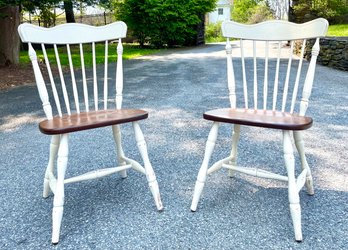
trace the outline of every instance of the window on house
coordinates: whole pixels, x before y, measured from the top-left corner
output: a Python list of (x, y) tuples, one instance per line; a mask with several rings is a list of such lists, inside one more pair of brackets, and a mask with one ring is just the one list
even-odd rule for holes
[(223, 8), (218, 8), (218, 15), (223, 15)]

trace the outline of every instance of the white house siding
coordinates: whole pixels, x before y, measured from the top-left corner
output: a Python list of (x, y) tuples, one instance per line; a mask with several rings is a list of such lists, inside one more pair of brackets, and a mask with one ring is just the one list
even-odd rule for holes
[(217, 23), (217, 22), (226, 20), (230, 20), (231, 16), (230, 14), (231, 10), (231, 5), (230, 0), (219, 0), (218, 2), (217, 0), (217, 5), (216, 9), (212, 12), (208, 13), (208, 20), (207, 20), (209, 24), (213, 23)]

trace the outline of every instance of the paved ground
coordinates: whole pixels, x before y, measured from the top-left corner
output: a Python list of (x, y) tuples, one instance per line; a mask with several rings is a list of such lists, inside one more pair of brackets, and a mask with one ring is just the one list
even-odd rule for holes
[[(348, 158), (347, 154), (348, 128), (348, 73), (318, 66), (316, 80), (308, 114), (315, 119), (314, 126), (303, 134), (307, 140), (308, 158), (314, 176), (316, 195), (311, 197), (301, 190), (302, 219), (304, 242), (299, 244), (294, 241), (285, 185), (275, 181), (261, 180), (239, 175), (231, 180), (223, 170), (209, 177), (197, 213), (192, 213), (189, 208), (196, 176), (202, 159), (205, 142), (211, 123), (202, 119), (202, 113), (210, 109), (228, 106), (225, 78), (225, 59), (222, 45), (212, 45), (196, 48), (171, 51), (163, 54), (125, 62), (125, 72), (124, 107), (144, 108), (150, 112), (150, 118), (141, 123), (148, 145), (150, 158), (156, 172), (165, 209), (162, 213), (156, 212), (144, 175), (131, 171), (127, 179), (121, 179), (118, 175), (66, 186), (66, 201), (61, 234), (61, 241), (57, 247), (50, 246), (52, 197), (45, 199), (41, 198), (43, 176), (48, 154), (49, 138), (38, 131), (37, 122), (43, 117), (35, 86), (23, 86), (0, 92), (0, 249), (213, 249), (345, 249), (348, 242)], [(102, 162), (107, 166), (114, 164), (114, 146), (109, 128), (101, 128), (89, 135), (85, 132), (71, 136), (70, 159), (67, 175), (72, 176), (84, 171), (95, 168)], [(252, 130), (245, 128), (239, 151), (240, 163), (246, 166), (263, 165), (269, 169), (285, 174), (281, 150), (280, 134), (272, 130)], [(228, 126), (222, 126), (219, 132), (218, 144), (213, 159), (224, 157), (228, 154), (230, 130)], [(139, 160), (133, 139), (125, 142), (126, 136), (132, 134), (130, 126), (124, 126), (124, 148), (127, 155)]]

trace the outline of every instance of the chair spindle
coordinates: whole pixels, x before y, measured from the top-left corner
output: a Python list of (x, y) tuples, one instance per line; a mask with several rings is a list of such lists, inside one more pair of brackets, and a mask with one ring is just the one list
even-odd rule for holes
[(242, 64), (242, 68), (243, 84), (243, 88), (244, 98), (245, 108), (248, 109), (248, 91), (246, 77), (245, 67), (245, 63), (244, 50), (243, 39), (241, 39), (240, 42), (241, 56)]
[(299, 63), (297, 73), (294, 87), (293, 92), (291, 104), (290, 113), (292, 113), (294, 112), (294, 108), (296, 103), (297, 93), (298, 95), (299, 82), (302, 68), (302, 64), (304, 56), (304, 53), (306, 45), (306, 40), (305, 38), (302, 42), (302, 46), (301, 51)]
[(269, 41), (266, 41), (265, 44), (265, 61), (264, 78), (263, 95), (263, 109), (266, 110), (267, 108), (268, 89), (268, 68), (269, 50)]
[(71, 115), (70, 104), (68, 95), (65, 82), (64, 77), (62, 70), (59, 54), (56, 43), (55, 45), (54, 43), (54, 48), (56, 59), (57, 64), (60, 78), (62, 90), (63, 91), (63, 95), (67, 111), (68, 115)]
[(106, 39), (105, 44), (105, 53), (104, 62), (105, 60), (104, 67), (104, 110), (108, 109), (107, 108), (108, 89), (108, 42)]
[(45, 62), (49, 76), (50, 81), (52, 89), (53, 95), (58, 113), (61, 118), (62, 116), (61, 106), (57, 90), (53, 76), (46, 50), (45, 46), (42, 42), (41, 46), (45, 61)]
[(279, 77), (279, 70), (280, 62), (281, 50), (281, 46), (282, 42), (280, 41), (278, 41), (277, 56), (276, 68), (275, 73), (274, 85), (273, 96), (273, 105), (272, 110), (274, 111), (276, 110), (276, 106), (278, 95)]
[(286, 75), (286, 77), (284, 85), (283, 95), (282, 104), (282, 112), (285, 112), (287, 98), (289, 85), (290, 74), (291, 72), (292, 58), (294, 45), (294, 41), (292, 39), (291, 43), (289, 55), (288, 65)]
[(231, 44), (229, 39), (227, 37), (226, 49), (227, 67), (228, 72), (230, 72), (230, 74), (228, 74), (228, 80), (227, 78), (228, 84), (229, 96), (230, 104), (231, 108), (236, 108), (236, 98), (235, 87), (234, 72), (232, 58), (232, 49)]
[(93, 70), (93, 83), (94, 97), (95, 111), (98, 111), (98, 89), (97, 80), (96, 63), (96, 55), (95, 46), (95, 42), (92, 42), (92, 52)]
[(79, 45), (80, 49), (80, 53), (81, 67), (82, 74), (83, 88), (84, 97), (85, 109), (86, 112), (89, 112), (88, 90), (87, 85), (86, 75), (85, 68), (84, 58), (83, 45), (81, 42)]
[(67, 44), (67, 51), (69, 63), (71, 77), (73, 90), (74, 100), (76, 109), (76, 113), (80, 113), (79, 102), (78, 93), (76, 83), (75, 75), (74, 70), (71, 53), (70, 46), (71, 45)]
[(122, 105), (122, 101), (123, 83), (123, 70), (122, 72), (123, 64), (122, 60), (123, 48), (121, 39), (118, 40), (117, 51), (117, 60), (116, 79), (116, 107), (117, 109), (121, 109)]
[(254, 109), (256, 110), (258, 107), (258, 101), (257, 103), (258, 95), (258, 91), (257, 74), (257, 66), (256, 49), (256, 41), (253, 41), (253, 58), (254, 74)]

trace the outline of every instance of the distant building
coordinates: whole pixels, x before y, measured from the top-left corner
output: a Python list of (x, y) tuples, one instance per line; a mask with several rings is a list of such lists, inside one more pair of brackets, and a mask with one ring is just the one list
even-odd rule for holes
[(226, 20), (230, 20), (231, 18), (231, 9), (233, 4), (233, 0), (218, 0), (217, 2), (217, 6), (215, 10), (207, 14), (207, 20), (206, 20), (208, 24), (215, 23)]

